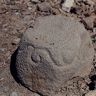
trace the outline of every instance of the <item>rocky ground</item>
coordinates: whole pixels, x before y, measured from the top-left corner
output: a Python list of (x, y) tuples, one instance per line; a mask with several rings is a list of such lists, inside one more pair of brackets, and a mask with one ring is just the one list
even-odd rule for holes
[[(95, 51), (96, 49), (96, 0), (75, 0), (75, 2), (72, 6), (71, 8), (67, 9), (64, 6), (64, 0), (0, 0), (0, 96), (39, 96), (38, 94), (34, 93), (33, 93), (16, 82), (16, 81), (12, 75), (11, 71), (10, 70), (11, 57), (15, 50), (17, 49), (20, 39), (22, 35), (27, 29), (31, 27), (32, 29), (34, 26), (35, 19), (41, 16), (56, 15), (61, 14), (68, 17), (73, 17), (83, 23), (85, 27), (88, 31), (92, 40), (94, 48)], [(90, 91), (95, 90), (96, 88), (96, 56), (94, 56), (93, 62), (93, 66), (92, 70), (89, 75), (84, 78), (77, 77), (72, 79), (67, 82), (65, 86), (65, 90), (60, 90), (61, 92), (64, 91), (66, 95), (67, 96), (79, 96), (78, 93), (83, 93), (83, 96)], [(96, 95), (91, 95), (94, 96)]]

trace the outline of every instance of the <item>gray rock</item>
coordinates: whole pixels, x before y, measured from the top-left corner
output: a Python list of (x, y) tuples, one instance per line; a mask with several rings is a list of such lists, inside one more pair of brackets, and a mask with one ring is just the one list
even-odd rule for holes
[(61, 0), (64, 1), (61, 5), (62, 5), (62, 10), (67, 11), (65, 12), (70, 12), (71, 8), (72, 6), (73, 8), (74, 0)]
[(87, 17), (83, 19), (85, 21), (86, 25), (84, 25), (88, 28), (86, 29), (93, 29), (94, 27), (95, 16), (89, 16), (91, 17)]
[(19, 95), (15, 92), (13, 92), (9, 95), (12, 96), (17, 96)]
[(40, 2), (38, 1), (40, 0), (30, 0), (30, 2), (35, 3), (35, 4)]
[(40, 96), (40, 95), (35, 93), (33, 94), (31, 95), (33, 96)]
[(13, 45), (17, 45), (20, 41), (20, 38), (15, 38), (12, 42)]
[(54, 96), (55, 92), (58, 92), (63, 84), (68, 80), (75, 76), (79, 76), (84, 77), (84, 76), (89, 74), (90, 71), (92, 66), (91, 63), (93, 58), (94, 52), (94, 51), (90, 37), (84, 26), (77, 21), (70, 18), (59, 15), (57, 16), (51, 16), (40, 18), (37, 19), (34, 29), (28, 29), (26, 33), (24, 33), (23, 37), (22, 37), (20, 45), (18, 49), (16, 60), (16, 65), (18, 76), (19, 79), (24, 86), (35, 92), (37, 92), (41, 94), (50, 96)]
[(0, 52), (3, 52), (7, 49), (4, 48), (0, 48)]
[(46, 2), (42, 2), (44, 3), (41, 3), (37, 5), (37, 9), (41, 14), (42, 15), (47, 16), (45, 15), (50, 15), (52, 13), (52, 9), (50, 5), (50, 3)]

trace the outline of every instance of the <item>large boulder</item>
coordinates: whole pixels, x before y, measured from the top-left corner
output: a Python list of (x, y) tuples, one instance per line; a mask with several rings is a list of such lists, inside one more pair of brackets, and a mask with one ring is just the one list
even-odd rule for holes
[(92, 61), (94, 53), (94, 52), (91, 40), (89, 35), (84, 26), (77, 21), (72, 18), (65, 17), (60, 15), (56, 16), (54, 16), (42, 17), (38, 18), (35, 24), (33, 29), (31, 28), (29, 28), (23, 36), (18, 49), (16, 60), (16, 66), (18, 77), (21, 83), (26, 87), (33, 91), (44, 95), (53, 96), (52, 94), (59, 91), (62, 85), (64, 85), (65, 82), (73, 77), (78, 76), (82, 76), (88, 75), (92, 66)]

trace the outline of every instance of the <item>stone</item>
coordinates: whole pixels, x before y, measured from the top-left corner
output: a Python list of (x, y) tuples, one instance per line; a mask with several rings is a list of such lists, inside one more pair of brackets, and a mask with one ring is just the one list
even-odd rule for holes
[(72, 8), (74, 4), (74, 0), (64, 0), (64, 2), (60, 5), (62, 5), (62, 9), (67, 12), (70, 12), (71, 8), (71, 6)]
[(38, 10), (42, 12), (45, 12), (50, 10), (50, 4), (46, 2), (39, 4), (38, 5)]
[(86, 24), (85, 25), (87, 29), (93, 29), (94, 27), (94, 22), (96, 17), (94, 16), (89, 16), (91, 17), (87, 17), (83, 19)]
[(16, 45), (20, 42), (20, 38), (16, 38), (12, 41), (12, 45)]
[(88, 92), (85, 96), (96, 96), (96, 90)]
[(0, 52), (3, 52), (7, 49), (4, 48), (0, 48)]
[(39, 3), (39, 0), (31, 0), (29, 1), (35, 4)]
[(12, 96), (17, 96), (19, 95), (15, 92), (13, 92), (9, 95)]
[(32, 96), (41, 96), (39, 94), (33, 93)]
[(94, 51), (90, 37), (87, 31), (82, 24), (70, 17), (65, 17), (61, 15), (55, 15), (57, 16), (52, 16), (40, 17), (36, 20), (33, 30), (32, 28), (28, 28), (26, 32), (24, 34), (21, 40), (20, 44), (18, 48), (16, 59), (16, 66), (17, 74), (18, 78), (22, 84), (22, 85), (26, 87), (32, 91), (39, 93), (45, 96), (55, 96), (54, 94), (60, 90), (61, 86), (65, 84), (68, 80), (76, 76), (84, 77), (90, 73), (92, 66), (92, 62), (94, 54)]
[(44, 2), (37, 5), (37, 10), (41, 12), (39, 13), (43, 13), (41, 14), (45, 16), (45, 15), (49, 15), (53, 12), (52, 11), (50, 4), (48, 2)]

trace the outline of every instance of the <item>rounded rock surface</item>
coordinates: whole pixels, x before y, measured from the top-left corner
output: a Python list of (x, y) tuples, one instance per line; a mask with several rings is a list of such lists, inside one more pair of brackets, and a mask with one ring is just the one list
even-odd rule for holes
[(51, 96), (60, 89), (62, 85), (64, 85), (65, 82), (75, 76), (82, 76), (88, 75), (91, 69), (91, 63), (93, 58), (94, 52), (94, 51), (90, 37), (84, 26), (77, 21), (72, 18), (65, 17), (60, 15), (56, 16), (49, 16), (41, 18), (41, 17), (37, 19), (36, 23), (33, 29), (28, 29), (24, 34), (21, 40), (20, 45), (18, 49), (16, 60), (16, 66), (18, 77), (22, 84), (26, 87), (35, 92), (45, 95)]

